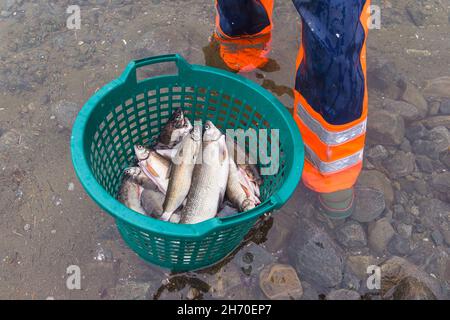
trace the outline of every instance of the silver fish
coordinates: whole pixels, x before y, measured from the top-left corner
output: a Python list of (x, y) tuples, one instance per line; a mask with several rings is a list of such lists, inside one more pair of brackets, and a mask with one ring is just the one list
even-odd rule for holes
[(156, 144), (153, 149), (171, 149), (175, 147), (192, 129), (192, 125), (189, 120), (184, 114), (182, 109), (178, 107), (178, 109), (174, 111), (171, 117), (161, 131)]
[(129, 208), (141, 214), (146, 214), (144, 209), (141, 205), (141, 200), (140, 202), (142, 192), (144, 189), (140, 184), (135, 181), (135, 177), (137, 177), (140, 173), (140, 168), (127, 168), (124, 172), (122, 179), (122, 183), (119, 191), (118, 200)]
[(136, 156), (137, 157), (139, 166), (145, 174), (158, 188), (161, 192), (165, 195), (167, 191), (169, 181), (168, 178), (170, 166), (170, 161), (160, 155), (153, 149), (144, 147), (140, 145), (137, 145), (134, 147)]
[(192, 180), (192, 184), (187, 197), (187, 202), (181, 213), (181, 223), (190, 224), (198, 223), (214, 217), (217, 213), (219, 206), (223, 200), (227, 184), (229, 169), (229, 157), (224, 135), (214, 125), (211, 121), (206, 121), (204, 128), (202, 153), (202, 162), (195, 165)]
[(190, 189), (192, 179), (192, 175), (202, 143), (202, 129), (201, 125), (195, 125), (191, 133), (184, 138), (177, 149), (177, 152), (172, 161), (171, 171), (170, 175), (168, 188), (163, 207), (164, 209), (161, 219), (168, 221), (172, 215), (181, 205), (185, 199)]
[(144, 188), (141, 194), (141, 200), (140, 198), (142, 208), (144, 209), (147, 214), (152, 216), (156, 218), (160, 218), (163, 212), (163, 205), (165, 196), (156, 188), (152, 189), (148, 189)]
[(258, 197), (255, 193), (255, 190), (252, 182), (243, 170), (238, 168), (233, 159), (230, 159), (230, 165), (229, 174), (226, 191), (226, 195), (228, 199), (240, 212), (247, 211), (254, 208), (257, 205), (261, 203)]
[[(229, 150), (231, 154), (232, 151), (232, 157), (238, 168), (243, 170), (251, 181), (258, 186), (262, 185), (263, 180), (256, 165), (254, 164), (253, 158), (234, 140)], [(241, 159), (245, 155), (244, 162), (243, 164)]]

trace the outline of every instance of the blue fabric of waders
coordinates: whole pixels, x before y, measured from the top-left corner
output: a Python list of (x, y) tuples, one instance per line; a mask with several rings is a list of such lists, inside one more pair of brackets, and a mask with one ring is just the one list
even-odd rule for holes
[(359, 20), (366, 0), (292, 0), (302, 19), (302, 43), (305, 53), (304, 58), (297, 71), (295, 87), (303, 96), (314, 110), (320, 114), (328, 123), (335, 125), (345, 124), (361, 118), (363, 109), (363, 101), (365, 90), (365, 82), (364, 75), (360, 61), (360, 54), (364, 43), (365, 35), (364, 29)]
[(269, 17), (260, 1), (256, 0), (218, 0), (217, 4), (220, 21), (220, 27), (225, 34), (232, 37), (257, 34), (270, 24)]

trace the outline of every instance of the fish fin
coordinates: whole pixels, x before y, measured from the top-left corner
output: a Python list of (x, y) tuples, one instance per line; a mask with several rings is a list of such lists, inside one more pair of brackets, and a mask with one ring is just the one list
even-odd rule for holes
[(144, 172), (144, 173), (155, 185), (161, 192), (162, 193), (165, 195), (167, 191), (161, 184), (155, 176), (150, 173), (147, 169), (147, 167), (144, 162), (144, 164), (141, 164), (141, 167)]
[(251, 193), (249, 189), (244, 184), (240, 183), (241, 186), (246, 195), (246, 197), (251, 197)]
[(172, 215), (168, 221), (172, 223), (179, 223), (181, 220), (181, 215), (177, 213), (176, 213), (172, 214)]
[(241, 206), (241, 210), (242, 212), (250, 210), (254, 208), (255, 208), (256, 204), (253, 200), (249, 199), (246, 199), (242, 202)]
[(165, 221), (169, 221), (171, 218), (173, 214), (173, 212), (163, 212), (161, 216), (160, 215), (160, 220)]
[(255, 194), (258, 198), (260, 195), (260, 189), (258, 184), (257, 183), (253, 183), (254, 191)]
[(156, 171), (151, 165), (151, 164), (147, 162), (145, 165), (146, 165), (146, 169), (147, 169), (149, 173), (155, 177), (159, 177), (159, 175)]

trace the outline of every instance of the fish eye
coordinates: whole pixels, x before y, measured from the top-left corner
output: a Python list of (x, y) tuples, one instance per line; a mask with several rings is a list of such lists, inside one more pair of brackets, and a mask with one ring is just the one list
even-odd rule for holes
[(210, 125), (208, 124), (205, 125), (205, 130), (209, 130), (210, 129)]
[(137, 147), (140, 151), (141, 149), (142, 151), (143, 147), (142, 145), (138, 145)]

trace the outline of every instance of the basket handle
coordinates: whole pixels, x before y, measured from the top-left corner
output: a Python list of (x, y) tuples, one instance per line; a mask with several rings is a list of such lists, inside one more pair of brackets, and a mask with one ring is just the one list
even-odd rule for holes
[(132, 61), (129, 63), (119, 79), (125, 83), (129, 83), (136, 84), (137, 82), (136, 72), (139, 68), (150, 65), (155, 64), (171, 62), (175, 62), (178, 69), (178, 73), (182, 74), (187, 71), (191, 68), (190, 64), (179, 54), (169, 54), (165, 55), (155, 56)]

